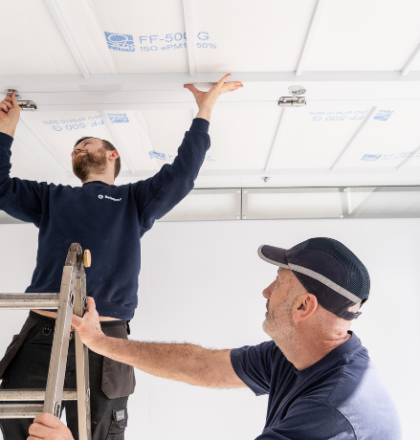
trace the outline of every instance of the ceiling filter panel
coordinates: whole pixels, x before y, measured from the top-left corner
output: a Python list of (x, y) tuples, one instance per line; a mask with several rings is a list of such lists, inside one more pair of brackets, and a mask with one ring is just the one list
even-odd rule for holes
[[(420, 116), (420, 109), (409, 107), (377, 109), (359, 137), (354, 142), (340, 164), (339, 167), (395, 168), (406, 158), (412, 155), (419, 146), (420, 140), (420, 128), (418, 123)], [(420, 166), (420, 159), (416, 157), (411, 161), (413, 165)]]
[(135, 73), (184, 72), (188, 71), (185, 27), (181, 0), (161, 0), (149, 1), (121, 0), (117, 2), (106, 0), (88, 0), (97, 15), (97, 19), (113, 61), (118, 73)]
[(316, 1), (312, 0), (295, 0), (291, 2), (287, 0), (266, 0), (262, 1), (238, 0), (205, 0), (198, 2), (193, 2), (192, 12), (196, 39), (194, 43), (197, 70), (207, 72), (213, 71), (222, 72), (231, 71), (252, 72), (295, 71)]
[(334, 0), (325, 2), (325, 6), (321, 14), (317, 30), (307, 62), (306, 70), (311, 71), (395, 71), (401, 70), (409, 57), (420, 42), (420, 32), (417, 19), (420, 15), (420, 3), (416, 0), (401, 0), (397, 1), (387, 0), (377, 1), (355, 0)]
[(0, 75), (48, 75), (79, 74), (80, 70), (60, 31), (55, 22), (44, 0), (15, 0), (12, 2), (0, 1), (0, 13), (1, 21), (0, 32), (1, 50)]
[(368, 112), (368, 108), (295, 108), (287, 111), (285, 120), (281, 129), (278, 142), (271, 166), (272, 169), (287, 168), (330, 168), (345, 146), (348, 140), (358, 128)]
[(150, 154), (151, 145), (147, 134), (138, 122), (134, 112), (90, 112), (82, 111), (80, 112), (60, 112), (50, 113), (46, 112), (32, 113), (25, 113), (21, 116), (23, 120), (67, 170), (71, 172), (71, 159), (70, 155), (76, 141), (85, 136), (90, 136), (110, 141), (122, 155), (122, 171), (130, 169), (128, 161), (132, 162), (135, 170), (153, 170), (158, 168), (154, 159)]
[(230, 169), (239, 171), (241, 170), (264, 169), (273, 140), (280, 112), (279, 108), (269, 109), (239, 109), (234, 110), (220, 109), (213, 113), (210, 131), (212, 146), (208, 153), (209, 159), (205, 161), (203, 169), (222, 170)]

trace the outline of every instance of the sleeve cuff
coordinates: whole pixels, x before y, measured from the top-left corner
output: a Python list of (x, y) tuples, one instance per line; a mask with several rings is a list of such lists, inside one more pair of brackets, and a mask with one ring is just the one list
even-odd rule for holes
[(253, 391), (256, 396), (264, 395), (268, 392), (261, 387), (260, 387), (255, 383), (251, 380), (245, 372), (242, 365), (242, 348), (231, 349), (231, 363), (234, 370), (238, 377)]
[(195, 118), (192, 123), (190, 128), (190, 132), (192, 130), (197, 130), (202, 131), (206, 133), (208, 133), (210, 123), (206, 120), (201, 118)]
[(14, 138), (4, 133), (0, 132), (0, 147), (5, 147), (10, 148), (13, 142)]

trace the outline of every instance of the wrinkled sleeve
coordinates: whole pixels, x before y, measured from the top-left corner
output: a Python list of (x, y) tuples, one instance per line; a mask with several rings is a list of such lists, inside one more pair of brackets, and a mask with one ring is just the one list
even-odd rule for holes
[(22, 221), (33, 223), (38, 226), (40, 222), (42, 210), (42, 201), (43, 193), (45, 189), (45, 185), (37, 182), (19, 179), (10, 177), (11, 163), (11, 146), (14, 138), (0, 132), (0, 210), (4, 211), (11, 216)]
[(210, 146), (210, 138), (208, 134), (209, 123), (206, 119), (196, 118), (193, 121), (189, 131), (186, 132), (182, 143), (178, 150), (178, 154), (171, 165), (165, 164), (158, 173), (151, 178), (134, 184), (134, 194), (139, 214), (139, 220), (144, 232), (153, 226), (154, 221), (160, 219), (174, 207), (190, 192), (194, 185), (195, 180), (204, 161), (206, 153)]
[(357, 440), (352, 426), (346, 418), (335, 408), (325, 402), (308, 399), (300, 399), (292, 404), (286, 416), (277, 423), (272, 424), (269, 428), (265, 429), (261, 435), (256, 438), (256, 440)]
[(281, 354), (280, 350), (278, 349), (273, 341), (268, 341), (255, 346), (246, 346), (231, 350), (231, 360), (233, 368), (238, 376), (256, 395), (261, 395), (268, 394), (270, 389), (272, 367), (275, 356)]

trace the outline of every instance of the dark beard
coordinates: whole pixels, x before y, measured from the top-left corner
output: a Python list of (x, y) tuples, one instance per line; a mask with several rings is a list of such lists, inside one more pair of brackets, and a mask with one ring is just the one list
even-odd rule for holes
[(86, 181), (90, 174), (101, 174), (105, 171), (107, 160), (105, 152), (104, 154), (98, 153), (97, 155), (87, 152), (83, 155), (79, 156), (75, 158), (73, 165), (73, 172), (82, 182)]

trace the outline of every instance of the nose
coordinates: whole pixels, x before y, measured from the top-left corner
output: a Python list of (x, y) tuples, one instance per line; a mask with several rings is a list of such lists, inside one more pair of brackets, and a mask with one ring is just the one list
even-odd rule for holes
[(270, 299), (274, 284), (276, 283), (274, 281), (273, 283), (268, 286), (268, 287), (263, 290), (263, 296), (268, 300)]
[(73, 151), (73, 156), (78, 155), (76, 154), (82, 150), (82, 148), (78, 146), (79, 147), (75, 147), (75, 149)]

